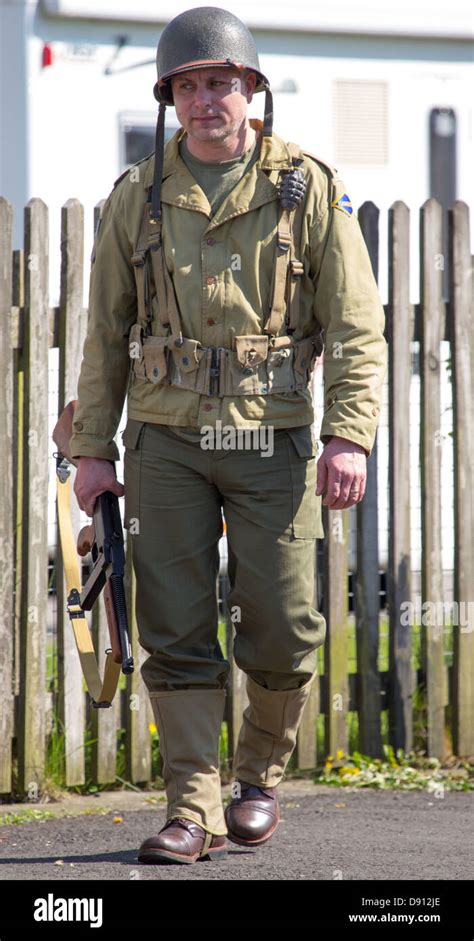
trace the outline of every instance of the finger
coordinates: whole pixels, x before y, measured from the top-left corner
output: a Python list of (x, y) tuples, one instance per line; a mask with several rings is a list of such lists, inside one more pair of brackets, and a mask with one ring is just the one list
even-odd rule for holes
[(354, 475), (346, 473), (343, 475), (341, 483), (339, 500), (334, 508), (340, 509), (345, 508), (349, 505), (353, 505), (355, 496), (358, 491), (358, 487)]
[(317, 462), (317, 482), (316, 495), (320, 495), (324, 490), (326, 485), (327, 477), (327, 468), (326, 461), (322, 455)]
[(357, 487), (357, 483), (353, 482), (348, 494), (347, 499), (345, 503), (343, 508), (349, 508), (355, 505), (360, 502), (363, 496), (364, 491)]
[(339, 498), (340, 494), (341, 480), (341, 475), (330, 466), (328, 476), (327, 491), (326, 496), (323, 501), (328, 507), (333, 508), (335, 503)]
[(76, 490), (76, 486), (74, 483), (73, 491), (75, 495), (80, 510), (85, 511), (83, 501), (78, 490), (77, 488)]

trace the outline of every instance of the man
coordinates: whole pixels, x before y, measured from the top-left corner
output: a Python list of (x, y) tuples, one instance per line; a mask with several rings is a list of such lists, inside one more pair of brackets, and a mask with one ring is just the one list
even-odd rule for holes
[[(80, 506), (91, 516), (97, 495), (107, 489), (125, 497), (125, 524), (131, 537), (137, 588), (136, 612), (140, 643), (150, 656), (141, 668), (158, 726), (168, 804), (167, 824), (140, 847), (139, 859), (146, 864), (220, 858), (228, 851), (227, 838), (243, 846), (259, 846), (269, 839), (280, 821), (277, 789), (295, 745), (297, 731), (316, 671), (317, 648), (324, 642), (326, 623), (314, 606), (315, 538), (322, 537), (321, 496), (331, 509), (351, 507), (364, 497), (367, 458), (373, 447), (386, 362), (383, 312), (363, 238), (342, 182), (330, 166), (272, 133), (272, 98), (251, 34), (235, 15), (205, 6), (176, 16), (165, 29), (158, 45), (155, 96), (160, 102), (155, 153), (119, 178), (104, 207), (93, 256), (88, 329), (80, 375), (71, 454), (80, 459), (74, 487)], [(234, 758), (234, 796), (223, 814), (219, 773), (219, 741), (229, 668), (217, 640), (216, 580), (223, 513), (227, 527), (230, 593), (228, 600), (235, 624), (234, 659), (247, 676), (248, 702)], [(320, 436), (326, 447), (316, 467), (317, 446), (311, 430), (314, 415), (308, 382), (325, 333), (325, 409)], [(272, 432), (272, 447), (204, 447), (204, 431), (224, 428), (236, 433), (249, 429)], [(128, 418), (125, 435), (124, 489), (116, 480), (113, 465), (119, 452), (113, 440), (128, 393)], [(181, 127), (163, 150), (164, 111), (173, 102)], [(246, 111), (254, 93), (265, 90), (265, 121), (249, 119)]]

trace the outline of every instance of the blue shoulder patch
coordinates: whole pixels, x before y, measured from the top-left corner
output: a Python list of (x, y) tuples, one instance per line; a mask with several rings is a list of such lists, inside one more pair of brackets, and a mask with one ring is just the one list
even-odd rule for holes
[(332, 202), (331, 205), (334, 208), (338, 209), (348, 215), (352, 215), (353, 209), (350, 198), (347, 193), (345, 193), (337, 199)]

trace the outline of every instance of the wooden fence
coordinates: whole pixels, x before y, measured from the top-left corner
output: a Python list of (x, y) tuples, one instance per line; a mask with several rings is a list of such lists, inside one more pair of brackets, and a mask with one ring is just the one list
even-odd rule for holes
[[(453, 667), (445, 667), (442, 630), (428, 624), (422, 631), (422, 662), (417, 674), (411, 662), (412, 628), (402, 617), (404, 603), (411, 600), (409, 401), (412, 340), (420, 342), (422, 519), (422, 602), (443, 603), (441, 548), (440, 341), (450, 342), (453, 408), (455, 566), (454, 597), (459, 606), (474, 607), (473, 424), (474, 350), (468, 206), (457, 201), (449, 212), (449, 258), (442, 257), (442, 211), (432, 198), (423, 205), (420, 215), (420, 304), (409, 303), (409, 210), (403, 202), (395, 202), (389, 212), (389, 300), (385, 310), (389, 353), (389, 560), (386, 575), (388, 606), (389, 670), (378, 670), (380, 632), (377, 465), (377, 442), (368, 464), (368, 484), (364, 500), (354, 511), (357, 518), (357, 569), (353, 572), (357, 673), (348, 673), (348, 511), (323, 511), (326, 536), (322, 545), (323, 609), (328, 626), (323, 665), (301, 722), (292, 768), (313, 770), (325, 755), (348, 750), (348, 712), (358, 713), (358, 751), (383, 758), (381, 719), (386, 709), (389, 744), (410, 753), (413, 747), (414, 724), (419, 718), (413, 704), (414, 690), (422, 688), (426, 753), (443, 759), (449, 747), (458, 756), (474, 755), (474, 624), (453, 626)], [(53, 717), (63, 727), (65, 783), (73, 787), (85, 783), (85, 729), (90, 737), (89, 775), (97, 785), (116, 782), (117, 729), (125, 729), (125, 776), (132, 785), (152, 780), (150, 723), (154, 720), (139, 669), (144, 653), (138, 645), (134, 609), (135, 583), (128, 551), (127, 591), (136, 669), (110, 710), (90, 710), (67, 613), (60, 546), (56, 558), (58, 687), (52, 692), (46, 689), (48, 577), (47, 504), (54, 443), (48, 438), (48, 349), (59, 348), (59, 411), (74, 397), (88, 318), (83, 305), (83, 207), (74, 199), (62, 206), (60, 302), (55, 309), (48, 302), (48, 207), (39, 199), (30, 200), (24, 211), (24, 250), (12, 252), (12, 207), (0, 199), (0, 794), (34, 795), (44, 786), (46, 757)], [(228, 653), (231, 666), (226, 718), (229, 768), (246, 700), (244, 677)], [(376, 277), (378, 273), (379, 211), (373, 203), (364, 203), (358, 214)], [(102, 597), (91, 616), (95, 645), (102, 659), (108, 640)], [(324, 744), (317, 754), (316, 719), (324, 715)], [(442, 300), (443, 266), (449, 267), (449, 303)], [(228, 650), (232, 648), (233, 624), (227, 619)], [(79, 509), (73, 505), (73, 524), (79, 529)], [(95, 208), (94, 225), (100, 214), (102, 203)]]

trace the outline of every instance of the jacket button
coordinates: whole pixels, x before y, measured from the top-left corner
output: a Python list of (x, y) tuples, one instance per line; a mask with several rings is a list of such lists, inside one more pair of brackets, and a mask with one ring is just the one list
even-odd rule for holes
[(82, 431), (83, 429), (83, 423), (81, 422), (76, 422), (74, 425), (75, 429), (78, 431)]
[(215, 239), (211, 237), (206, 240), (206, 243), (211, 246), (215, 244)]
[(214, 276), (210, 276), (205, 280), (207, 280), (207, 284), (209, 284), (210, 285), (215, 283), (216, 279)]
[(213, 324), (214, 326), (216, 322), (213, 318), (209, 318), (207, 321), (207, 325), (212, 326)]
[(209, 411), (212, 410), (213, 406), (210, 404), (204, 404), (203, 408), (205, 411)]

